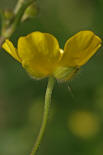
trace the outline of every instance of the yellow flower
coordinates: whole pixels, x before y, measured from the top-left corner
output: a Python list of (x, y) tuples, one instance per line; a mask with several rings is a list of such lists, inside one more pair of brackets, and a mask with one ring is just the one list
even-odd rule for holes
[(96, 115), (88, 111), (75, 111), (74, 113), (73, 111), (69, 117), (68, 122), (68, 126), (71, 131), (74, 135), (78, 136), (84, 139), (91, 138), (94, 136), (97, 136), (95, 135), (99, 132), (100, 128), (100, 123)]
[(53, 76), (60, 80), (66, 80), (71, 78), (77, 70), (89, 60), (96, 52), (101, 46), (101, 39), (92, 32), (90, 31), (80, 31), (80, 32), (74, 35), (74, 36), (67, 40), (66, 44), (65, 42), (64, 50), (60, 49), (59, 44), (56, 38), (50, 34), (49, 33), (33, 32), (25, 37), (20, 37), (18, 41), (17, 50), (13, 45), (11, 41), (7, 40), (5, 41), (2, 46), (6, 51), (18, 61), (19, 61), (31, 76), (38, 78), (42, 78), (50, 76)]

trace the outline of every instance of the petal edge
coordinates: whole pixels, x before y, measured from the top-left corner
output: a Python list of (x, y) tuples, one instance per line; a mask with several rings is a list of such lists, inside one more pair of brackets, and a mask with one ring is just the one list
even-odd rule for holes
[(101, 42), (102, 42), (100, 38), (97, 36), (91, 31), (80, 31), (69, 39), (67, 41), (65, 44), (64, 50), (64, 54), (62, 60), (61, 59), (61, 64), (65, 66), (79, 66), (79, 67), (85, 64), (96, 52), (101, 46)]
[(21, 61), (17, 54), (17, 50), (16, 49), (12, 43), (12, 42), (7, 39), (4, 43), (3, 42), (2, 48), (7, 51), (10, 55), (18, 61), (21, 62)]

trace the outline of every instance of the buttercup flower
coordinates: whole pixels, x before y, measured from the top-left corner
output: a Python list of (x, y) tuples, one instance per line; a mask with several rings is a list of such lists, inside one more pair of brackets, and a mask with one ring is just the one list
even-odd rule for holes
[(18, 41), (17, 48), (17, 50), (13, 45), (11, 41), (7, 40), (5, 41), (2, 46), (6, 51), (18, 61), (22, 64), (22, 65), (32, 77), (39, 78), (44, 78), (49, 76), (53, 76), (58, 79), (61, 80), (69, 80), (79, 68), (87, 62), (96, 52), (101, 46), (101, 39), (92, 32), (90, 31), (81, 31), (73, 36), (69, 39), (67, 41), (65, 44), (64, 49), (60, 49), (59, 44), (56, 38), (52, 35), (48, 33), (43, 33), (36, 31), (38, 32), (33, 32), (25, 37), (20, 37)]

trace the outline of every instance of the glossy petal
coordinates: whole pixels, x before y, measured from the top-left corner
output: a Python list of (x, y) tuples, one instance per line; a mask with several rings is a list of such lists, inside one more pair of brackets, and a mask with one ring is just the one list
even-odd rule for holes
[(64, 54), (60, 63), (61, 66), (71, 67), (75, 66), (79, 66), (79, 67), (85, 64), (96, 52), (101, 46), (101, 39), (92, 32), (90, 31), (82, 31), (78, 33), (72, 37), (68, 40), (67, 41), (64, 48)]
[(18, 57), (17, 50), (13, 45), (11, 41), (7, 40), (3, 43), (2, 48), (4, 49), (14, 58), (18, 61), (21, 62), (20, 58)]
[(61, 56), (61, 54), (59, 50), (59, 46), (58, 42), (55, 37), (47, 33), (35, 32), (34, 32), (24, 37), (20, 37), (19, 41), (18, 42), (18, 53), (22, 61), (22, 64), (25, 69), (33, 76), (38, 77), (45, 77), (51, 75), (52, 75), (52, 73), (56, 67), (59, 60)]

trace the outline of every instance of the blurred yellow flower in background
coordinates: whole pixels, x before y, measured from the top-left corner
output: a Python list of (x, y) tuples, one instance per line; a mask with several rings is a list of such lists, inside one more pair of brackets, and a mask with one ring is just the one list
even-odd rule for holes
[(32, 77), (39, 78), (44, 78), (49, 76), (53, 76), (57, 79), (62, 80), (69, 80), (79, 68), (87, 62), (96, 52), (101, 46), (101, 39), (92, 32), (90, 31), (81, 31), (66, 41), (64, 48), (64, 50), (60, 49), (59, 44), (56, 38), (52, 35), (48, 33), (43, 33), (36, 31), (24, 37), (20, 37), (18, 41), (17, 50), (9, 40), (6, 40), (2, 46), (6, 51), (18, 61), (22, 64), (22, 65)]
[(68, 122), (68, 126), (71, 131), (74, 135), (78, 136), (84, 139), (86, 139), (94, 136), (99, 132), (100, 128), (100, 123), (96, 115), (90, 112), (86, 111), (75, 111), (77, 112), (73, 112), (69, 117)]

